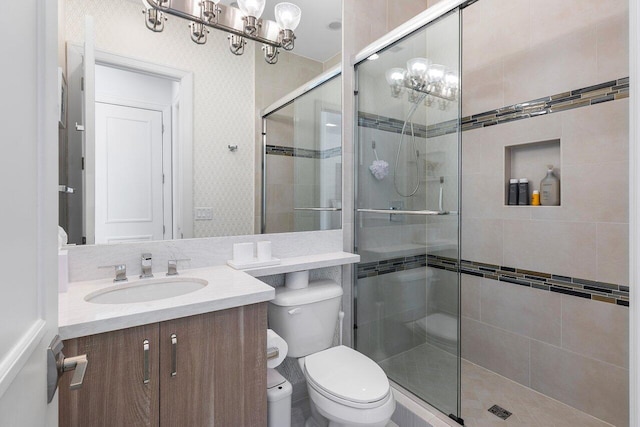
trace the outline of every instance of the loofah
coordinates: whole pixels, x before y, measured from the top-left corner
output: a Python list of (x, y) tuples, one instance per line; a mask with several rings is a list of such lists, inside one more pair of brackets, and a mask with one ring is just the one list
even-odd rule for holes
[(369, 167), (369, 169), (373, 175), (377, 180), (381, 180), (385, 178), (389, 173), (389, 165), (386, 161), (382, 160), (374, 160)]

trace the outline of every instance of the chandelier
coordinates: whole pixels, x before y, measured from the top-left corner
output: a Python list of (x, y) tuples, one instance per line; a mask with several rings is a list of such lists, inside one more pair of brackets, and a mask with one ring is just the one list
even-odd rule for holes
[(278, 59), (279, 49), (293, 50), (295, 37), (294, 31), (300, 22), (301, 12), (299, 7), (291, 3), (280, 3), (275, 6), (276, 22), (260, 18), (264, 10), (266, 0), (238, 0), (238, 8), (219, 4), (219, 0), (143, 0), (146, 27), (152, 31), (161, 33), (164, 29), (167, 14), (179, 17), (190, 21), (191, 40), (198, 44), (206, 44), (209, 27), (228, 32), (230, 51), (236, 55), (243, 55), (247, 38), (263, 44), (262, 48), (266, 62), (270, 64), (276, 64)]
[(425, 58), (413, 58), (407, 62), (407, 68), (392, 68), (388, 70), (385, 75), (387, 82), (391, 89), (391, 94), (394, 98), (398, 98), (407, 90), (409, 102), (416, 103), (420, 102), (424, 99), (427, 106), (430, 106), (437, 97), (440, 110), (445, 110), (449, 103), (458, 99), (459, 87), (459, 80), (456, 73), (439, 64), (432, 64), (431, 61)]

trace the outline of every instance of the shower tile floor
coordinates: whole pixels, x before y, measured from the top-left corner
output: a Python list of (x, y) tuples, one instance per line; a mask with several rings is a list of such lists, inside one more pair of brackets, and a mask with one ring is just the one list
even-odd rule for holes
[[(492, 427), (507, 426), (530, 427), (612, 427), (612, 425), (598, 419), (463, 359), (462, 364), (462, 417), (467, 427)], [(447, 408), (456, 401), (455, 377), (456, 367), (456, 360), (454, 356), (430, 344), (424, 344), (380, 362), (381, 366), (390, 378), (409, 389), (435, 406), (442, 408)], [(513, 413), (507, 420), (502, 420), (487, 410), (495, 404)]]

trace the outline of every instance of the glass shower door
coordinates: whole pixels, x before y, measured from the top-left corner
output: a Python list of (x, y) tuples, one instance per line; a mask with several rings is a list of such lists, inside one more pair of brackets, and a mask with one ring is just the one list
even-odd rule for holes
[(460, 413), (459, 278), (459, 123), (460, 113), (459, 102), (460, 42), (459, 11), (454, 11), (378, 53), (378, 58), (364, 61), (357, 65), (357, 145), (356, 250), (362, 257), (357, 269), (356, 292), (356, 348), (379, 363), (391, 380), (447, 414), (458, 417)]
[(264, 157), (262, 233), (270, 233), (340, 229), (341, 225), (342, 151), (341, 76), (337, 75), (317, 86), (263, 117)]

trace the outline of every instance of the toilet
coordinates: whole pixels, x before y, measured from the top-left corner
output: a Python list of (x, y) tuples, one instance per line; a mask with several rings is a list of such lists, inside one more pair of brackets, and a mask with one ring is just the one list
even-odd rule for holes
[(349, 426), (386, 427), (395, 409), (395, 402), (388, 379), (384, 372), (375, 362), (364, 355), (348, 347), (341, 345), (332, 348), (343, 291), (338, 284), (331, 280), (321, 280), (309, 283), (306, 287), (294, 289), (286, 287), (276, 288), (276, 298), (270, 302), (268, 313), (270, 327), (288, 343), (288, 356), (296, 358), (304, 374), (310, 399), (312, 416), (306, 421), (305, 427), (345, 427)]

